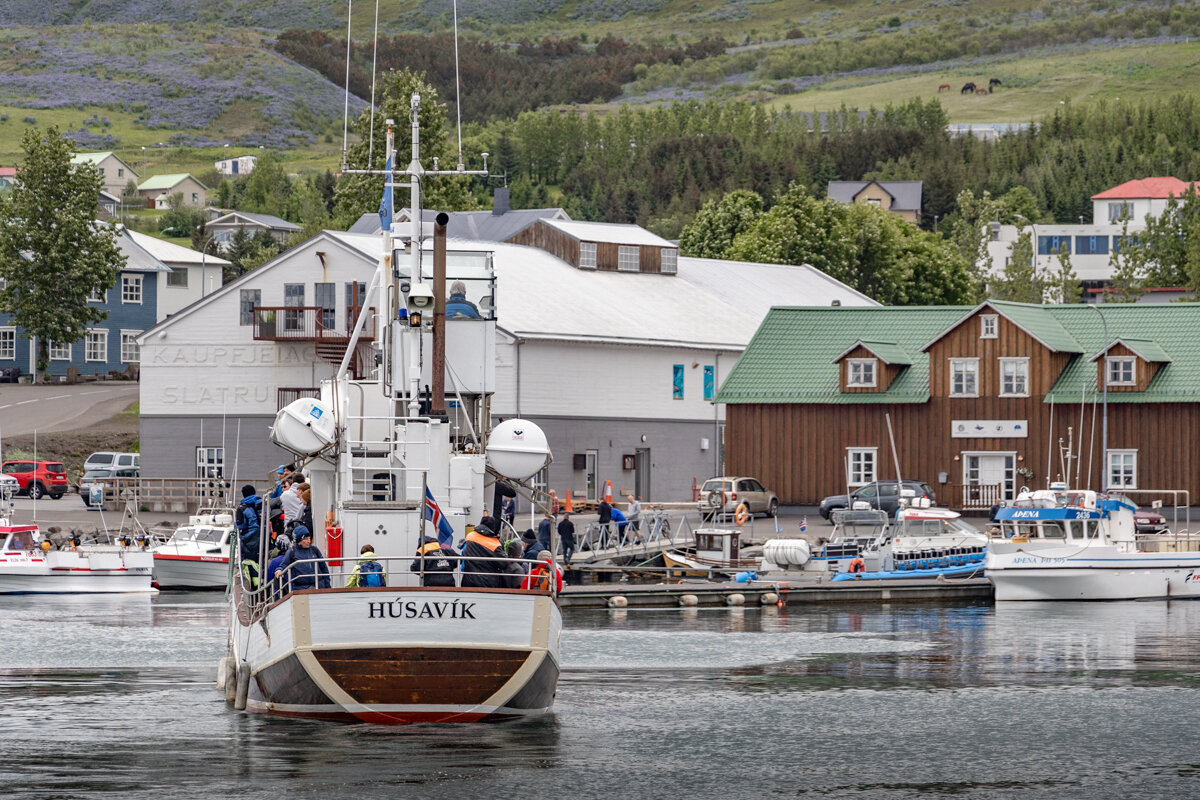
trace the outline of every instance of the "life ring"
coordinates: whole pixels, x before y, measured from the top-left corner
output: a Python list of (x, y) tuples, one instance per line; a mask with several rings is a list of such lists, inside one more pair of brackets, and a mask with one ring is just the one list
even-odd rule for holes
[(734, 517), (735, 523), (739, 526), (744, 525), (748, 518), (748, 509), (744, 503), (741, 503), (736, 507)]
[(850, 561), (848, 568), (848, 572), (852, 574), (864, 572), (865, 570), (865, 563), (861, 558), (857, 557)]

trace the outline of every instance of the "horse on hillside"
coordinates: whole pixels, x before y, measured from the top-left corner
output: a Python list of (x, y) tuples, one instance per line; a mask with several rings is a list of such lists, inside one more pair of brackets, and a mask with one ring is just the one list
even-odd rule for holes
[(972, 82), (969, 82), (964, 85), (960, 91), (960, 94), (969, 94), (973, 93), (977, 89), (976, 84)]
[(997, 78), (992, 78), (989, 80), (988, 91), (990, 94), (994, 89), (996, 87), (1001, 85), (1001, 80)]
[(948, 91), (953, 87), (948, 83), (943, 83), (938, 86), (938, 92), (940, 93), (944, 91)]

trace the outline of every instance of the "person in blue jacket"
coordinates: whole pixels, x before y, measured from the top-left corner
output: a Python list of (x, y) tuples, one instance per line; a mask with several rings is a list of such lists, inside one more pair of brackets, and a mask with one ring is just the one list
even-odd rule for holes
[(235, 519), (239, 538), (241, 559), (243, 564), (252, 563), (255, 567), (254, 572), (259, 573), (258, 560), (260, 556), (261, 542), (262, 501), (252, 484), (245, 484), (242, 488), (242, 500), (236, 511)]
[[(323, 589), (330, 588), (328, 567), (320, 550), (313, 543), (313, 536), (306, 526), (298, 525), (294, 530), (295, 542), (279, 564), (273, 577), (283, 579), (287, 591), (318, 588)], [(322, 559), (316, 562), (306, 561), (310, 559)]]
[(627, 524), (627, 520), (623, 512), (614, 505), (611, 510), (611, 522), (615, 524), (617, 536), (617, 541), (623, 545), (625, 542), (625, 533)]
[(450, 292), (445, 305), (445, 315), (446, 319), (465, 318), (480, 319), (481, 315), (477, 306), (466, 298), (466, 288), (464, 282), (456, 279), (451, 285)]

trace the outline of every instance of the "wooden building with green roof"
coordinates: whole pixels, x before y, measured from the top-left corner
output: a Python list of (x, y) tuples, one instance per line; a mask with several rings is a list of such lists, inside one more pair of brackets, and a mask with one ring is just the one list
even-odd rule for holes
[[(752, 475), (777, 492), (783, 504), (811, 504), (859, 485), (897, 476), (886, 420), (890, 417), (902, 476), (930, 482), (943, 505), (979, 510), (1013, 497), (1022, 485), (1037, 489), (1062, 478), (1075, 487), (1124, 489), (1138, 502), (1149, 502), (1148, 490), (1180, 489), (1200, 498), (1200, 474), (1195, 457), (1200, 430), (1200, 304), (1033, 305), (990, 300), (975, 307), (773, 307), (718, 392), (717, 401), (726, 404), (726, 473)], [(1104, 450), (1104, 379), (1107, 372), (1107, 454)]]

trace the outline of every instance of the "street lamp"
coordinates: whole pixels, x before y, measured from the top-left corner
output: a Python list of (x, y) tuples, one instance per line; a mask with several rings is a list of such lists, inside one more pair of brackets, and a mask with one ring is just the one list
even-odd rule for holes
[(1103, 396), (1102, 427), (1102, 474), (1104, 478), (1101, 487), (1103, 491), (1107, 489), (1109, 467), (1108, 462), (1107, 439), (1107, 385), (1109, 377), (1109, 339), (1106, 321), (1102, 312), (1096, 304), (1087, 304), (1099, 314), (1102, 321), (1104, 340), (1104, 355), (1103, 384), (1102, 388)]
[(208, 245), (214, 241), (216, 237), (215, 233), (207, 239), (203, 245), (201, 251), (202, 260), (201, 261), (201, 287), (202, 297), (206, 296), (205, 288), (206, 272), (206, 252)]

